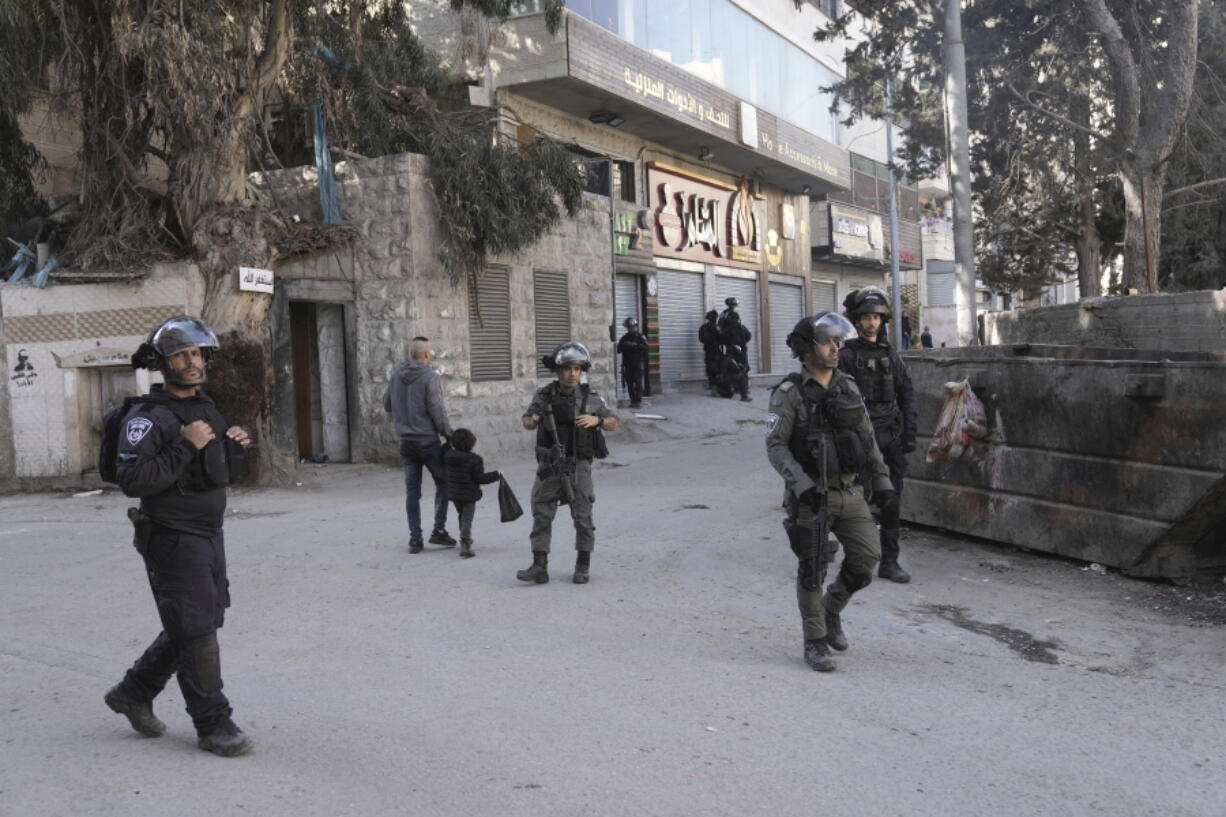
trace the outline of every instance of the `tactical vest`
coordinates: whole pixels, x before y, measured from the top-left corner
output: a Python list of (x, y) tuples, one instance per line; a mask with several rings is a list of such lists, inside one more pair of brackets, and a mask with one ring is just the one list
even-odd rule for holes
[(843, 474), (859, 474), (868, 464), (873, 439), (861, 432), (860, 427), (865, 418), (865, 406), (859, 395), (841, 378), (828, 389), (820, 402), (811, 400), (803, 387), (804, 379), (800, 374), (795, 373), (788, 376), (798, 389), (808, 411), (808, 426), (804, 429), (794, 428), (788, 444), (791, 453), (806, 473), (813, 477), (820, 476), (820, 467), (814, 454), (824, 438), (827, 452), (827, 480)]
[(178, 483), (184, 491), (205, 491), (227, 486), (231, 480), (227, 450), (239, 447), (227, 438), (225, 421), (212, 403), (206, 400), (167, 401), (160, 403), (172, 412), (182, 425), (186, 426), (198, 420), (204, 420), (212, 429), (216, 438), (193, 456), (182, 473)]
[(866, 348), (859, 344), (851, 344), (854, 355), (853, 376), (865, 402), (869, 404), (884, 404), (895, 407), (897, 398), (895, 365), (889, 346), (876, 346)]
[[(567, 454), (579, 460), (592, 460), (596, 454), (596, 428), (586, 429), (575, 426), (575, 417), (586, 412), (589, 390), (587, 386), (581, 384), (572, 395), (563, 394), (554, 383), (547, 387), (548, 404), (552, 409), (555, 424), (560, 442), (567, 447)], [(548, 449), (554, 445), (553, 435), (546, 429), (544, 420), (537, 427), (537, 447)]]

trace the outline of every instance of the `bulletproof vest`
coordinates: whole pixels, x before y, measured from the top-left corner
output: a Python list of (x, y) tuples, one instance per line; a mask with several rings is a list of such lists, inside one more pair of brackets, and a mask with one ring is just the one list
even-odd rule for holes
[[(572, 395), (564, 395), (554, 384), (548, 387), (548, 401), (552, 410), (559, 440), (566, 448), (568, 455), (580, 460), (592, 460), (595, 455), (595, 430), (580, 428), (575, 425), (575, 418), (580, 414), (586, 413), (588, 393), (588, 388), (581, 384)], [(537, 448), (551, 448), (555, 443), (543, 420), (537, 427)]]
[(211, 426), (216, 438), (194, 455), (184, 470), (179, 482), (181, 488), (186, 491), (203, 491), (227, 486), (230, 482), (230, 472), (227, 461), (228, 440), (225, 435), (226, 429), (225, 421), (211, 401), (200, 399), (167, 401), (163, 404), (173, 412), (183, 426), (202, 419)]
[(853, 376), (865, 402), (871, 404), (896, 405), (895, 363), (889, 347), (875, 344), (870, 346), (860, 343), (849, 344), (854, 354)]
[(865, 409), (861, 398), (848, 385), (846, 379), (840, 378), (833, 382), (820, 401), (811, 400), (799, 373), (788, 376), (799, 388), (808, 413), (808, 428), (794, 428), (789, 444), (789, 450), (807, 474), (813, 477), (820, 475), (820, 468), (815, 455), (824, 437), (826, 452), (827, 479), (843, 474), (858, 474), (868, 465), (872, 439), (859, 430), (865, 415)]

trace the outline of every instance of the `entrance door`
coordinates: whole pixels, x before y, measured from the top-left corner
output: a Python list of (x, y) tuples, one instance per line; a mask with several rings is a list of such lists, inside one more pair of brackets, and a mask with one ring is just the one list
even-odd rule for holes
[(660, 349), (660, 376), (662, 381), (706, 378), (702, 346), (698, 339), (698, 332), (704, 320), (705, 308), (703, 273), (665, 269), (659, 269), (656, 274)]
[(299, 458), (309, 461), (346, 461), (350, 460), (347, 375), (343, 305), (307, 302), (290, 302), (290, 312), (294, 405)]
[(795, 326), (804, 316), (803, 286), (799, 278), (795, 284), (772, 281), (769, 284), (769, 305), (771, 333), (770, 342), (772, 371), (780, 373), (786, 372), (794, 368), (792, 354), (785, 340)]
[(747, 352), (751, 372), (761, 372), (760, 353), (760, 331), (758, 285), (757, 280), (724, 275), (717, 269), (715, 279), (716, 310), (722, 313), (725, 307), (724, 302), (727, 297), (735, 297), (738, 301), (737, 311), (743, 324), (748, 328), (752, 335)]

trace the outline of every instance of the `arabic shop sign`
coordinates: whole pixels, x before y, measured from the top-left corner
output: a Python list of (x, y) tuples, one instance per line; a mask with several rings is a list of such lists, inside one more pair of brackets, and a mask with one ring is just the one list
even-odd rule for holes
[(829, 206), (829, 212), (831, 243), (831, 251), (835, 254), (853, 258), (883, 262), (885, 258), (885, 238), (881, 216), (875, 213), (831, 202)]
[(636, 96), (655, 99), (662, 101), (682, 116), (693, 118), (702, 123), (710, 123), (731, 133), (732, 117), (730, 111), (718, 109), (715, 105), (702, 102), (691, 92), (668, 84), (663, 80), (653, 78), (641, 71), (633, 71), (628, 67), (623, 70), (623, 80)]
[(764, 239), (762, 201), (750, 193), (747, 179), (743, 178), (738, 186), (686, 173), (652, 162), (648, 164), (649, 203), (655, 224), (654, 255), (708, 263), (719, 263), (756, 269), (760, 267)]

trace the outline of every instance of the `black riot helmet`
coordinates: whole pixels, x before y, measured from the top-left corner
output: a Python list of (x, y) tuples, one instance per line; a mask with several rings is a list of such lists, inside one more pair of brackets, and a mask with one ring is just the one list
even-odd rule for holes
[(638, 322), (636, 318), (632, 316), (625, 318), (623, 326), (628, 329), (638, 326)]
[(576, 342), (568, 342), (558, 346), (551, 354), (543, 357), (542, 362), (545, 367), (551, 371), (555, 371), (560, 367), (571, 365), (579, 365), (583, 371), (590, 371), (591, 365), (591, 357), (587, 349), (583, 344)]
[(880, 286), (870, 286), (852, 292), (844, 302), (848, 317), (855, 321), (860, 315), (872, 313), (881, 315), (883, 322), (888, 321), (892, 313), (889, 296)]
[(718, 312), (715, 310), (711, 310), (707, 312), (705, 317), (707, 321), (716, 321), (718, 318)]
[(739, 306), (738, 300), (734, 297), (727, 297), (724, 302), (727, 307), (731, 309), (734, 309)]
[(166, 358), (188, 347), (200, 347), (206, 364), (220, 347), (215, 333), (208, 326), (198, 319), (185, 315), (179, 315), (164, 320), (151, 331), (146, 340), (131, 357), (133, 368), (157, 369)]
[(835, 340), (841, 350), (845, 341), (856, 336), (856, 329), (845, 317), (832, 310), (804, 318), (797, 324), (787, 338), (786, 342), (796, 358), (802, 358), (806, 351), (819, 342)]

